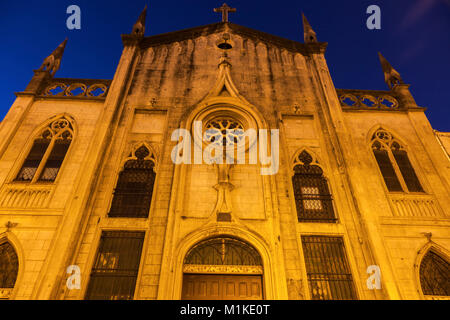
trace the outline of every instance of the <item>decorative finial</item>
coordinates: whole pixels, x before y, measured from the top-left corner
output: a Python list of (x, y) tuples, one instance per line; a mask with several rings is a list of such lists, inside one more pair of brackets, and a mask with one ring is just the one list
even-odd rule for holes
[(400, 75), (390, 64), (382, 55), (380, 52), (378, 53), (383, 72), (384, 72), (385, 80), (390, 89), (393, 89), (396, 85), (400, 84), (404, 84), (404, 83)]
[(313, 43), (318, 42), (317, 39), (316, 33), (315, 32), (312, 28), (307, 19), (305, 15), (302, 13), (303, 22), (304, 36), (304, 42), (307, 43)]
[(216, 8), (215, 7), (214, 12), (218, 13), (222, 13), (222, 22), (228, 22), (228, 18), (229, 12), (235, 12), (237, 11), (236, 8), (233, 8), (229, 7), (225, 2), (220, 8)]
[(422, 235), (424, 235), (427, 239), (430, 243), (431, 242), (432, 234), (431, 232), (423, 232)]
[(8, 221), (5, 225), (5, 227), (8, 229), (6, 230), (7, 232), (11, 229), (14, 228), (19, 224), (17, 223), (13, 223), (10, 221)]
[(59, 70), (61, 61), (67, 42), (67, 38), (52, 52), (52, 54), (46, 58), (43, 62), (43, 63), (39, 69), (39, 71), (46, 71), (50, 72), (50, 73), (53, 77), (58, 70)]
[(147, 13), (147, 6), (146, 4), (144, 9), (141, 13), (137, 21), (134, 25), (132, 30), (132, 34), (134, 35), (143, 36), (145, 32), (146, 19)]

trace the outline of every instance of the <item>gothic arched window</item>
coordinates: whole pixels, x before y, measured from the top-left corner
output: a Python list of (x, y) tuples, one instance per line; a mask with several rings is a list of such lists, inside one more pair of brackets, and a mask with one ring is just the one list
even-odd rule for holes
[(331, 193), (330, 193), (327, 180), (323, 175), (323, 171), (319, 166), (311, 164), (313, 160), (311, 156), (308, 152), (304, 151), (298, 157), (298, 163), (294, 168), (294, 175), (292, 179), (298, 218), (298, 221), (303, 222), (335, 222), (336, 218), (334, 212)]
[(15, 180), (22, 182), (54, 182), (58, 174), (73, 138), (73, 128), (71, 122), (64, 117), (54, 121), (40, 132), (39, 136), (34, 141), (33, 145)]
[(12, 245), (8, 242), (0, 242), (0, 288), (5, 289), (14, 288), (18, 273), (18, 257)]
[(420, 268), (420, 282), (422, 289), (424, 295), (447, 296), (450, 296), (450, 263), (431, 249), (424, 257), (421, 263)]
[(115, 189), (111, 208), (109, 213), (109, 217), (148, 218), (153, 192), (154, 184), (156, 176), (154, 169), (154, 159), (148, 160), (151, 155), (150, 151), (144, 146), (141, 147), (135, 151), (135, 159), (126, 162), (122, 171), (119, 175), (118, 181)]
[(399, 142), (393, 138), (389, 132), (379, 129), (374, 135), (372, 139), (372, 149), (385, 183), (390, 192), (424, 192), (420, 182), (413, 168), (406, 152)]

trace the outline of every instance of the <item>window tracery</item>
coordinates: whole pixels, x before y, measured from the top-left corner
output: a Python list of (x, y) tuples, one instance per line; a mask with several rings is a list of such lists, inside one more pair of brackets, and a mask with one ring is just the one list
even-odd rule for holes
[(35, 183), (33, 182), (53, 182), (55, 181), (73, 139), (74, 130), (71, 121), (65, 117), (63, 117), (51, 122), (46, 128), (45, 127), (34, 141), (33, 145), (16, 178), (15, 181)]

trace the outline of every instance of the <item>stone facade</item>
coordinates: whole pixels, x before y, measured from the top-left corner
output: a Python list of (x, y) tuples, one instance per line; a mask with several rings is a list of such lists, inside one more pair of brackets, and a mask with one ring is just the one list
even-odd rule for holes
[[(38, 70), (25, 91), (20, 93), (0, 127), (0, 237), (9, 241), (18, 253), (19, 269), (15, 287), (3, 296), (12, 299), (84, 299), (102, 231), (109, 230), (145, 231), (145, 236), (134, 299), (181, 299), (183, 278), (183, 261), (189, 249), (199, 242), (213, 236), (227, 235), (246, 241), (260, 253), (264, 268), (263, 283), (265, 299), (311, 299), (301, 237), (307, 235), (342, 236), (358, 299), (425, 299), (420, 284), (418, 267), (424, 254), (432, 248), (448, 258), (450, 247), (450, 169), (448, 134), (435, 134), (421, 107), (417, 106), (409, 93), (407, 85), (399, 84), (389, 91), (337, 90), (334, 86), (325, 58), (326, 43), (298, 43), (226, 22), (150, 37), (137, 34), (123, 36), (124, 49), (113, 80), (55, 79), (47, 71)], [(228, 193), (231, 221), (216, 221), (218, 197), (218, 167), (206, 164), (174, 165), (171, 152), (179, 142), (171, 139), (173, 130), (184, 128), (192, 132), (193, 121), (206, 119), (216, 114), (233, 114), (253, 129), (278, 129), (280, 133), (279, 170), (276, 175), (260, 175), (261, 163), (236, 165), (229, 172), (229, 181), (234, 188)], [(108, 214), (119, 174), (130, 155), (141, 145), (147, 146), (156, 161), (156, 179), (148, 218), (109, 218)], [(57, 117), (69, 117), (73, 122), (74, 138), (55, 183), (19, 183), (14, 180), (39, 130)], [(294, 166), (299, 154), (306, 149), (327, 178), (337, 219), (336, 223), (298, 222), (292, 179)], [(377, 129), (385, 129), (402, 142), (425, 193), (388, 192), (371, 149), (371, 140)], [(381, 290), (368, 290), (366, 269), (372, 265), (378, 265), (382, 273)], [(81, 290), (68, 290), (66, 267), (77, 264), (81, 271)], [(231, 48), (225, 56), (217, 44), (223, 41), (223, 33), (230, 35)]]

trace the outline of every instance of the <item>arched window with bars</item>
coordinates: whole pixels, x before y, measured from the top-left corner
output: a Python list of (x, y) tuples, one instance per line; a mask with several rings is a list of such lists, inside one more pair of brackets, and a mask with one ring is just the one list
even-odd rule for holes
[(312, 164), (313, 160), (312, 156), (307, 151), (303, 151), (296, 159), (292, 181), (297, 212), (299, 222), (316, 222), (333, 223), (337, 221), (333, 208), (332, 197), (329, 188), (327, 179), (323, 176), (323, 171), (317, 164)]
[(419, 272), (420, 276), (420, 282), (423, 294), (433, 296), (450, 296), (450, 265), (449, 261), (440, 255), (434, 250), (430, 249), (427, 253), (423, 258), (421, 263)]
[(109, 212), (109, 217), (117, 218), (121, 217), (134, 218), (148, 218), (153, 192), (154, 185), (156, 177), (155, 168), (155, 160), (153, 155), (149, 149), (145, 146), (140, 146), (132, 155), (131, 159), (127, 161), (119, 175), (118, 181), (114, 193), (111, 208)]
[(387, 188), (391, 192), (418, 192), (423, 193), (424, 191), (420, 182), (409, 159), (408, 155), (401, 143), (397, 140), (388, 132), (386, 130), (380, 129), (372, 136), (372, 150)]
[(9, 242), (4, 240), (0, 240), (0, 289), (10, 289), (14, 288), (16, 280), (17, 280), (19, 263), (18, 262), (18, 256), (13, 246)]
[(51, 122), (51, 123), (43, 129), (35, 139), (28, 155), (14, 181), (30, 183), (44, 182), (54, 182), (57, 177), (70, 146), (73, 139), (74, 132), (72, 122), (65, 116)]

